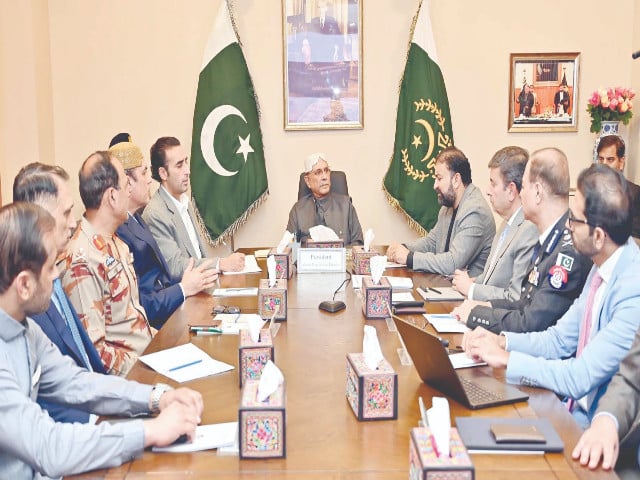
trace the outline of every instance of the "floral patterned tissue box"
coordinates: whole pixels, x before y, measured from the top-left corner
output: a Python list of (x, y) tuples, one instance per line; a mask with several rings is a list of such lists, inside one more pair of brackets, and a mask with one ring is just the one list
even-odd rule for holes
[(410, 469), (409, 476), (410, 480), (474, 480), (475, 470), (472, 462), (456, 428), (451, 428), (450, 441), (450, 453), (449, 457), (439, 456), (434, 446), (432, 434), (429, 428), (418, 427), (411, 430), (410, 439)]
[(277, 279), (275, 286), (271, 288), (267, 279), (261, 279), (259, 283), (258, 296), (258, 314), (264, 319), (270, 319), (277, 310), (274, 320), (287, 320), (287, 279)]
[(259, 380), (263, 369), (268, 360), (275, 361), (274, 354), (274, 348), (270, 330), (264, 329), (260, 331), (260, 337), (258, 342), (254, 342), (251, 337), (248, 330), (240, 330), (239, 335), (239, 366), (238, 371), (240, 388), (244, 385), (245, 381), (250, 379), (255, 380)]
[(241, 459), (286, 458), (285, 399), (285, 387), (284, 383), (268, 398), (263, 402), (258, 401), (257, 396), (259, 380), (247, 380), (243, 389), (239, 411), (239, 455)]
[(274, 256), (276, 263), (276, 274), (277, 278), (290, 279), (293, 274), (293, 270), (292, 251), (291, 247), (286, 247), (283, 253), (279, 254), (276, 248), (272, 248), (269, 252), (268, 256)]
[(397, 405), (398, 385), (397, 374), (386, 360), (382, 361), (376, 370), (370, 370), (364, 362), (364, 357), (362, 353), (348, 353), (347, 358), (347, 368), (346, 375), (347, 379), (346, 393), (347, 399), (354, 413), (360, 421), (367, 420), (397, 419)]
[(391, 305), (391, 298), (392, 292), (391, 285), (385, 277), (382, 277), (379, 284), (374, 284), (370, 276), (363, 277), (362, 290), (363, 301), (362, 306), (364, 315), (368, 319), (385, 319), (389, 317), (389, 309)]
[(372, 248), (367, 252), (365, 251), (363, 246), (354, 246), (352, 249), (352, 257), (354, 273), (358, 275), (371, 275), (370, 260), (373, 257), (381, 254)]

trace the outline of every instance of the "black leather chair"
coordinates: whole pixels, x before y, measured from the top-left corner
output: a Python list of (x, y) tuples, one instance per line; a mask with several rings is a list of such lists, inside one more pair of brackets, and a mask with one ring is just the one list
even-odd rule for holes
[[(341, 171), (333, 171), (332, 169), (331, 174), (331, 192), (345, 195), (349, 196), (347, 182), (345, 172)], [(307, 195), (311, 194), (310, 190), (307, 186), (305, 182), (304, 177), (305, 173), (304, 172), (300, 174), (299, 182), (298, 199), (300, 199)]]

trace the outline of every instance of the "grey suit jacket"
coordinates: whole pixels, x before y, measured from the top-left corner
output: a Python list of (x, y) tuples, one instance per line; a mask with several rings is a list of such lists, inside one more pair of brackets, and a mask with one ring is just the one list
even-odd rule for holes
[(449, 227), (453, 213), (453, 208), (441, 206), (436, 225), (427, 235), (406, 246), (413, 254), (412, 269), (417, 270), (422, 270), (443, 275), (452, 275), (456, 269), (462, 269), (467, 268), (471, 277), (475, 277), (483, 272), (496, 231), (494, 218), (489, 206), (480, 190), (471, 183), (466, 188), (458, 208), (454, 223), (448, 252), (444, 251)]
[(473, 289), (473, 300), (484, 301), (495, 299), (517, 300), (520, 298), (522, 284), (532, 257), (533, 249), (539, 238), (539, 233), (535, 225), (524, 218), (522, 207), (517, 213), (502, 244), (495, 260), (493, 260), (494, 254), (499, 239), (507, 224), (506, 220), (501, 226), (494, 239), (484, 271), (476, 280)]
[[(150, 200), (142, 215), (157, 243), (167, 263), (171, 276), (176, 279), (181, 278), (190, 258), (195, 258), (197, 254), (194, 249), (179, 212), (169, 195), (164, 188), (160, 187)], [(189, 213), (198, 236), (198, 241), (203, 258), (207, 257), (209, 251), (206, 243), (203, 238), (196, 221), (196, 217), (191, 203), (189, 203)], [(196, 261), (196, 265), (203, 261)]]

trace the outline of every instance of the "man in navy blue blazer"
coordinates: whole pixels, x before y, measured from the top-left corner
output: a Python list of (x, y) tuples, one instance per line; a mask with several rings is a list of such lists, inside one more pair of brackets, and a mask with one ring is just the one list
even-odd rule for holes
[(145, 162), (141, 151), (131, 140), (129, 134), (121, 133), (112, 138), (109, 150), (111, 154), (121, 162), (129, 179), (130, 190), (127, 220), (117, 228), (117, 234), (128, 246), (133, 255), (134, 268), (138, 277), (140, 299), (152, 326), (159, 329), (188, 296), (194, 295), (213, 286), (219, 273), (213, 267), (213, 260), (207, 260), (194, 268), (194, 259), (191, 259), (181, 279), (172, 277), (167, 264), (157, 244), (148, 227), (138, 212), (145, 207), (150, 198), (150, 188), (151, 180), (148, 162)]
[[(13, 200), (34, 203), (46, 209), (56, 220), (56, 237), (58, 253), (64, 253), (72, 234), (77, 226), (73, 213), (73, 200), (68, 184), (69, 177), (66, 171), (60, 167), (38, 163), (32, 163), (22, 168), (14, 180), (13, 189)], [(100, 357), (78, 317), (76, 312), (57, 279), (54, 283), (54, 289), (48, 308), (45, 312), (32, 316), (32, 318), (64, 355), (71, 357), (79, 366), (100, 373), (106, 373)], [(38, 402), (55, 421), (70, 423), (86, 423), (91, 419), (88, 412), (71, 408), (37, 398)]]

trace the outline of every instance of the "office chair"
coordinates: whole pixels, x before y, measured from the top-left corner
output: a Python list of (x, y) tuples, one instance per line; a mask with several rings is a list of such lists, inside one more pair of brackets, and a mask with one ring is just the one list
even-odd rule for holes
[[(349, 196), (347, 182), (345, 172), (341, 171), (333, 171), (332, 169), (331, 174), (331, 192), (345, 195)], [(306, 185), (304, 178), (305, 173), (304, 172), (300, 174), (299, 183), (298, 200), (311, 193), (310, 189)]]

